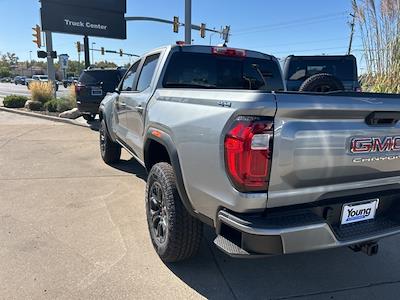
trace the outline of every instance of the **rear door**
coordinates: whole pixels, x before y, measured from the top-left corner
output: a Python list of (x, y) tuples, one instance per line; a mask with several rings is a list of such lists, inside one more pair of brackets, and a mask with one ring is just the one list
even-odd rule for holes
[(144, 119), (144, 115), (147, 103), (150, 99), (154, 90), (152, 87), (152, 83), (155, 78), (155, 75), (161, 53), (155, 53), (146, 57), (141, 68), (134, 91), (125, 98), (127, 113), (126, 112), (128, 132), (126, 143), (139, 157), (141, 152), (143, 143)]
[(378, 189), (391, 184), (400, 184), (400, 123), (395, 120), (399, 118), (400, 106), (400, 96), (392, 95), (369, 94), (339, 93), (330, 96), (313, 94), (287, 93), (276, 94), (278, 108), (275, 120), (275, 127), (274, 146), (268, 200), (268, 207), (274, 207), (311, 202), (329, 198), (355, 194)]
[(107, 93), (115, 90), (121, 80), (121, 76), (118, 70), (89, 70), (83, 72), (81, 76), (80, 81), (82, 87), (78, 96), (81, 101), (84, 101), (96, 103), (100, 103)]

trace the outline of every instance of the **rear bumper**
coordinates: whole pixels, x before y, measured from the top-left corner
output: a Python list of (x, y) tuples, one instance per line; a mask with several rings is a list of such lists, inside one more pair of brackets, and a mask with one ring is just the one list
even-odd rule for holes
[(367, 221), (343, 226), (338, 225), (336, 226), (330, 224), (323, 218), (311, 211), (306, 209), (293, 212), (273, 216), (268, 218), (257, 215), (246, 215), (234, 214), (224, 210), (219, 212), (218, 217), (219, 225), (217, 229), (218, 236), (214, 242), (223, 251), (232, 256), (275, 255), (287, 254), (326, 249), (363, 243), (371, 241), (375, 241), (384, 237), (400, 233), (400, 222), (392, 218), (382, 216), (371, 221)]
[(79, 100), (77, 102), (77, 107), (81, 113), (86, 114), (98, 114), (99, 110), (100, 103), (101, 101), (90, 102)]

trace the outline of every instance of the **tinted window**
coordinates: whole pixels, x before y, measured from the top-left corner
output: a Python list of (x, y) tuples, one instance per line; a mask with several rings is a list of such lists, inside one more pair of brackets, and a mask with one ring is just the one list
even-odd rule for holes
[(159, 56), (159, 54), (155, 54), (157, 55), (152, 55), (146, 58), (145, 62), (142, 69), (139, 79), (137, 87), (137, 89), (139, 92), (143, 91), (149, 87), (155, 71), (157, 64)]
[(229, 89), (258, 90), (274, 91), (283, 90), (283, 83), (278, 63), (272, 60), (266, 59), (215, 56), (210, 54), (183, 52), (178, 52), (173, 54), (164, 78), (163, 83), (164, 87), (179, 87), (202, 88)]
[(328, 59), (315, 59), (311, 60), (307, 59), (308, 60), (291, 60), (289, 66), (288, 77), (287, 75), (288, 80), (304, 80), (316, 74), (322, 73), (326, 73), (331, 74), (343, 81), (352, 81), (356, 80), (355, 65), (355, 61), (348, 59)]
[(122, 86), (122, 91), (132, 91), (135, 78), (136, 78), (137, 70), (140, 63), (140, 61), (139, 61), (135, 63), (127, 73)]
[(122, 77), (121, 72), (120, 70), (94, 70), (92, 71), (84, 71), (81, 76), (79, 80), (81, 82), (86, 85), (99, 85), (103, 82), (103, 88), (110, 91), (114, 90), (118, 85)]

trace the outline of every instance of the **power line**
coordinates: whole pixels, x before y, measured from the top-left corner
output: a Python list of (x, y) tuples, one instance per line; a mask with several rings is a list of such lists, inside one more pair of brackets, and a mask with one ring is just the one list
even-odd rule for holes
[[(296, 53), (309, 52), (316, 51), (333, 50), (344, 49), (348, 48), (345, 46), (341, 46), (343, 47), (337, 47), (323, 48), (313, 49), (297, 50), (294, 52)], [(278, 54), (281, 53), (287, 53), (290, 51), (280, 51), (276, 52), (273, 52)], [(359, 47), (363, 47), (361, 46), (356, 46)]]
[(295, 42), (282, 44), (266, 45), (261, 46), (252, 44), (249, 44), (253, 47), (272, 47), (272, 48), (289, 46), (307, 44), (311, 44), (334, 41), (341, 41), (348, 40), (348, 38), (335, 38), (333, 39), (318, 40), (310, 41)]
[(337, 20), (343, 20), (343, 16), (339, 17), (336, 17), (326, 18), (323, 20), (307, 21), (300, 23), (284, 25), (277, 26), (273, 27), (271, 26), (267, 28), (263, 29), (255, 30), (246, 32), (242, 32), (237, 34), (233, 33), (234, 36), (240, 36), (254, 34), (263, 32), (274, 31), (285, 29), (302, 26), (312, 25), (317, 24), (324, 23)]
[(306, 18), (298, 19), (286, 22), (275, 23), (271, 24), (257, 26), (240, 29), (236, 31), (235, 30), (235, 35), (243, 34), (249, 32), (257, 31), (264, 28), (271, 29), (278, 27), (293, 25), (304, 23), (308, 23), (318, 21), (325, 21), (327, 18), (330, 19), (333, 17), (341, 16), (341, 17), (345, 16), (349, 12), (343, 11), (342, 12), (322, 15), (311, 18)]

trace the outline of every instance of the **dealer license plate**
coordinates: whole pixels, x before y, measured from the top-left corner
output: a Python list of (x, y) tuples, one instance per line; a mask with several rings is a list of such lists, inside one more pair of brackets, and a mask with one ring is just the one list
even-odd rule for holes
[(103, 93), (102, 89), (96, 89), (92, 88), (91, 93), (92, 96), (102, 96), (103, 94)]
[(347, 204), (343, 206), (341, 220), (341, 224), (343, 225), (358, 222), (374, 219), (379, 203), (379, 199), (370, 200), (361, 202)]

